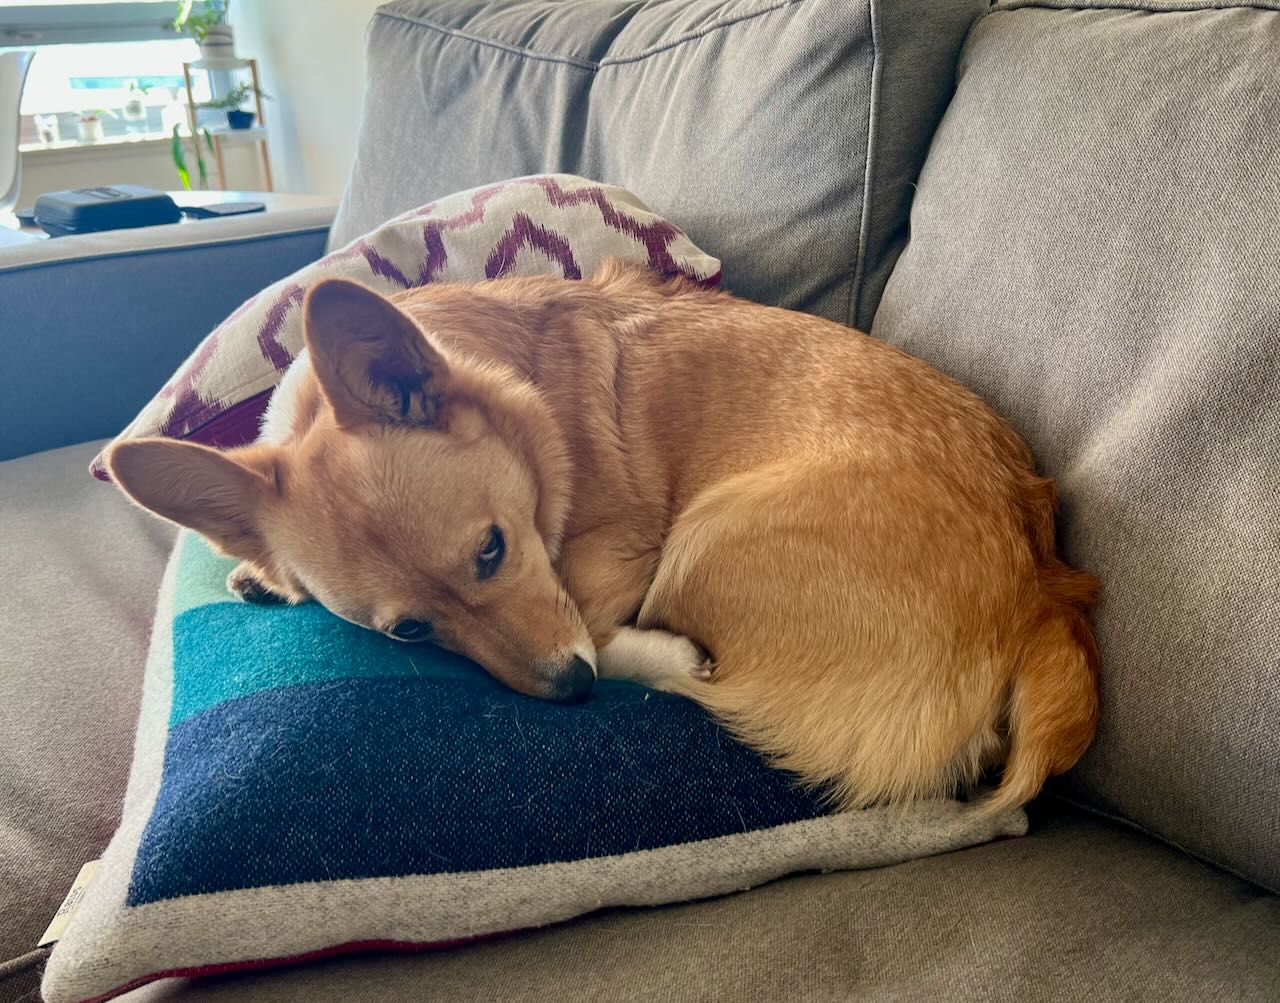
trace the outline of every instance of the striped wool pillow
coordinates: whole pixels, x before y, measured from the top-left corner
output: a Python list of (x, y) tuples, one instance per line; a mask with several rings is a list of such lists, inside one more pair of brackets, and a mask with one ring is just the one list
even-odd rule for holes
[(224, 587), (232, 561), (215, 556), (201, 537), (181, 533), (162, 584), (147, 669), (136, 751), (121, 824), (46, 969), (43, 990), (49, 1003), (110, 996), (164, 976), (214, 973), (368, 950), (418, 950), (563, 920), (604, 907), (659, 904), (746, 889), (794, 871), (878, 866), (1024, 832), (1022, 810), (987, 819), (957, 801), (839, 813), (729, 737), (696, 704), (629, 683), (601, 681), (584, 705), (551, 704), (515, 694), (469, 663), (426, 645), (407, 646), (344, 622), (317, 605), (259, 606), (236, 601)]

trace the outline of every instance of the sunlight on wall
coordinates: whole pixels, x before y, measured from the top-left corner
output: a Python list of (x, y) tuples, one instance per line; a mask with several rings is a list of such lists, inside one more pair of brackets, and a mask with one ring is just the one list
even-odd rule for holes
[(272, 140), (273, 164), (278, 190), (341, 197), (355, 152), (364, 91), (364, 33), (371, 14), (382, 0), (238, 0), (231, 9), (238, 53), (258, 57), (263, 73), (263, 88), (275, 98), (266, 104), (266, 117)]

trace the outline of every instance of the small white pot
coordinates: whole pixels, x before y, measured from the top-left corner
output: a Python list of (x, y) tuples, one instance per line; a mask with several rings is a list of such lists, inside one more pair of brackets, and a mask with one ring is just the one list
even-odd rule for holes
[(79, 118), (78, 125), (81, 142), (92, 143), (104, 139), (103, 124), (100, 118)]
[(212, 25), (207, 31), (199, 47), (202, 59), (235, 59), (235, 55), (233, 27), (229, 24)]
[(35, 115), (34, 120), (40, 141), (45, 144), (57, 143), (60, 139), (58, 120), (57, 115)]

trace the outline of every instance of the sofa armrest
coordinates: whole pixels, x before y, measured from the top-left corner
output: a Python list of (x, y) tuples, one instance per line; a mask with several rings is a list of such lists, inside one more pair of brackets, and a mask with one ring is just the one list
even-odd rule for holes
[(127, 424), (205, 335), (250, 296), (323, 255), (334, 208), (273, 211), (262, 215), (27, 242), (0, 247), (0, 460), (114, 434)]

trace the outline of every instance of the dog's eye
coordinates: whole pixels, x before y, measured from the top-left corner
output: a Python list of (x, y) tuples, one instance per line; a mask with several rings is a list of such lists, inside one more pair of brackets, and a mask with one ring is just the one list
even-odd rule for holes
[(480, 579), (488, 579), (497, 571), (505, 555), (505, 541), (502, 531), (494, 525), (489, 531), (484, 544), (476, 556), (476, 564), (477, 574)]
[(405, 641), (418, 641), (427, 639), (432, 633), (432, 625), (426, 621), (406, 619), (396, 623), (390, 632), (395, 638)]

